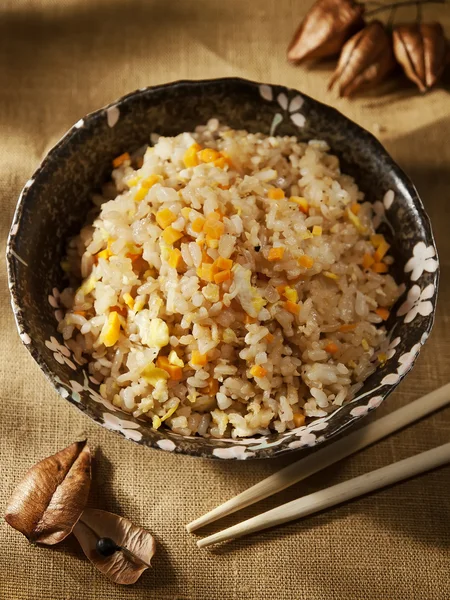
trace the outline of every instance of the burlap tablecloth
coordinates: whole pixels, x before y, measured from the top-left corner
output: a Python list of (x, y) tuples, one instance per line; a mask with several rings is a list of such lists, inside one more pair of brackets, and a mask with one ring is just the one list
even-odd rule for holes
[[(20, 342), (9, 305), (5, 270), (2, 264), (0, 366), (0, 512), (15, 484), (29, 466), (85, 433), (92, 448), (97, 448), (91, 505), (118, 512), (153, 531), (159, 543), (153, 566), (131, 589), (113, 585), (87, 562), (76, 543), (66, 542), (53, 549), (31, 547), (21, 535), (0, 523), (0, 600), (98, 600), (122, 598), (188, 600), (448, 600), (450, 596), (450, 468), (446, 468), (313, 517), (208, 551), (198, 551), (183, 525), (288, 462), (214, 462), (144, 449), (93, 424), (54, 392)], [(376, 413), (382, 415), (447, 382), (450, 359), (449, 209), (450, 173), (450, 104), (447, 91), (439, 89), (422, 98), (411, 86), (392, 87), (379, 95), (351, 101), (335, 100), (326, 90), (330, 67), (295, 68), (286, 64), (285, 49), (293, 30), (311, 2), (283, 0), (244, 1), (190, 0), (3, 0), (0, 10), (0, 190), (2, 205), (1, 232), (2, 255), (18, 192), (49, 148), (81, 116), (136, 88), (182, 78), (204, 78), (233, 75), (292, 86), (332, 104), (366, 128), (375, 132), (415, 181), (431, 216), (440, 252), (442, 274), (439, 307), (435, 329), (412, 374)], [(312, 490), (355, 476), (450, 440), (450, 412), (449, 408), (270, 500), (242, 512), (246, 517)], [(441, 17), (450, 33), (450, 10), (426, 8), (426, 14)], [(223, 523), (236, 522), (236, 515)]]

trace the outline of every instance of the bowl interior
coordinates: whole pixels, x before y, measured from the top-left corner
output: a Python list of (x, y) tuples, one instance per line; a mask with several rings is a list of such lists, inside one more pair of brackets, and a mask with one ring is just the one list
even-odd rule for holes
[[(166, 450), (223, 458), (267, 457), (318, 443), (330, 438), (378, 405), (392, 390), (412, 365), (432, 326), (438, 281), (437, 256), (429, 221), (415, 188), (374, 137), (336, 111), (296, 91), (279, 86), (269, 86), (238, 79), (222, 79), (209, 81), (181, 82), (140, 90), (80, 120), (49, 154), (22, 192), (12, 226), (7, 252), (12, 303), (21, 338), (58, 391), (96, 421), (132, 440)], [(193, 129), (213, 116), (235, 128), (268, 134), (295, 135), (301, 140), (324, 139), (340, 159), (342, 171), (353, 176), (368, 200), (374, 203), (378, 229), (388, 240), (394, 260), (393, 275), (405, 290), (387, 323), (391, 348), (386, 349), (389, 360), (367, 379), (357, 398), (329, 416), (300, 429), (250, 440), (220, 440), (182, 437), (165, 430), (153, 431), (149, 425), (119, 411), (99, 396), (97, 386), (74, 360), (55, 328), (60, 314), (58, 291), (65, 287), (64, 274), (60, 265), (68, 238), (79, 231), (91, 206), (91, 196), (110, 175), (112, 159), (126, 151), (132, 151), (149, 142), (150, 133), (173, 135)]]

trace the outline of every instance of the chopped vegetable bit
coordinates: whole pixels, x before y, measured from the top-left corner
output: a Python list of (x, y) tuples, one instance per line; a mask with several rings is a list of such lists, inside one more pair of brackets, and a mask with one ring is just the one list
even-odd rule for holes
[(362, 266), (366, 269), (370, 268), (374, 263), (375, 262), (373, 256), (367, 253), (363, 255), (362, 264)]
[(370, 347), (369, 344), (365, 338), (363, 338), (361, 342), (361, 344), (364, 350), (365, 351), (367, 352), (368, 351)]
[(268, 260), (272, 262), (274, 261), (281, 260), (283, 257), (285, 251), (285, 247), (274, 247), (269, 250), (268, 256)]
[(217, 270), (213, 264), (207, 264), (203, 263), (197, 270), (197, 275), (202, 279), (207, 282), (211, 283), (214, 281), (214, 277), (217, 273)]
[(350, 210), (354, 213), (352, 214), (358, 215), (360, 211), (361, 207), (362, 206), (358, 203), (355, 203), (351, 205)]
[(215, 262), (215, 263), (219, 269), (224, 270), (231, 269), (233, 265), (233, 261), (230, 259), (219, 257)]
[(221, 157), (215, 160), (213, 165), (219, 168), (224, 169), (227, 164), (225, 157), (221, 156)]
[(350, 208), (347, 209), (347, 214), (349, 218), (349, 219), (355, 227), (360, 233), (364, 235), (367, 234), (367, 228), (363, 225), (358, 217), (354, 214)]
[(224, 224), (216, 219), (208, 217), (204, 225), (203, 230), (206, 235), (213, 239), (220, 239), (224, 232)]
[(161, 426), (162, 422), (159, 416), (155, 415), (152, 418), (152, 428), (156, 430)]
[(135, 308), (134, 307), (135, 302), (133, 298), (130, 293), (124, 293), (123, 295), (123, 299), (127, 306), (131, 309)]
[(378, 307), (375, 311), (376, 314), (382, 318), (382, 320), (386, 321), (389, 317), (390, 313), (386, 308), (382, 307)]
[(102, 329), (100, 336), (100, 342), (104, 344), (107, 347), (111, 347), (115, 345), (119, 338), (120, 332), (120, 321), (118, 313), (115, 311), (111, 311), (108, 316), (108, 318)]
[(159, 381), (168, 379), (169, 375), (166, 370), (155, 366), (152, 362), (145, 367), (141, 373), (142, 376), (145, 380), (147, 382), (154, 387), (156, 386)]
[(244, 322), (246, 325), (251, 324), (253, 324), (257, 322), (257, 319), (247, 314), (245, 314), (244, 318)]
[(390, 245), (383, 239), (376, 250), (373, 257), (376, 263), (377, 262), (381, 262), (390, 247)]
[(156, 363), (157, 367), (164, 370), (168, 373), (171, 380), (177, 381), (181, 380), (182, 376), (182, 368), (177, 365), (171, 364), (167, 356), (158, 356)]
[(299, 207), (299, 208), (304, 214), (308, 214), (309, 209), (309, 205), (308, 201), (304, 198), (299, 196), (290, 196), (289, 200), (296, 203)]
[(208, 163), (213, 162), (219, 158), (220, 158), (220, 153), (217, 151), (213, 149), (209, 148), (204, 148), (206, 149), (201, 150), (199, 154), (200, 160), (206, 163)]
[(96, 285), (96, 280), (95, 278), (92, 274), (89, 278), (84, 281), (80, 288), (84, 295), (88, 295), (89, 293), (93, 291)]
[(325, 346), (324, 350), (328, 353), (333, 354), (338, 352), (339, 350), (339, 348), (336, 343), (332, 342), (330, 342)]
[(274, 335), (272, 333), (268, 333), (265, 337), (265, 338), (268, 343), (272, 343), (274, 340)]
[(169, 226), (163, 230), (162, 236), (167, 245), (171, 245), (183, 237), (183, 233), (174, 229), (170, 226)]
[(304, 425), (306, 421), (306, 418), (304, 414), (299, 412), (297, 412), (293, 414), (293, 419), (295, 427), (300, 427)]
[(203, 366), (207, 364), (207, 355), (203, 354), (196, 350), (193, 350), (192, 353), (191, 359), (191, 363), (196, 366)]
[(255, 365), (250, 369), (250, 373), (253, 377), (260, 378), (265, 377), (267, 373), (266, 369), (260, 365)]
[(221, 271), (218, 273), (214, 275), (214, 282), (217, 284), (222, 283), (231, 279), (231, 272), (228, 268), (228, 270)]
[(169, 353), (168, 358), (170, 364), (181, 367), (181, 368), (184, 367), (184, 363), (182, 359), (181, 360), (175, 350), (173, 350)]
[(120, 167), (125, 161), (129, 161), (130, 160), (130, 156), (128, 152), (125, 152), (117, 157), (112, 161), (113, 167), (116, 168)]
[(184, 207), (181, 209), (181, 213), (184, 218), (187, 219), (189, 218), (189, 215), (192, 209), (188, 207)]
[(285, 198), (285, 191), (280, 188), (273, 188), (268, 190), (268, 198), (272, 200), (280, 200), (284, 198)]
[(170, 251), (170, 253), (168, 261), (169, 266), (176, 269), (179, 267), (182, 261), (182, 256), (180, 250), (175, 248)]
[(280, 296), (283, 294), (287, 286), (287, 284), (281, 284), (277, 286), (276, 285), (276, 289)]
[(199, 163), (198, 159), (197, 154), (202, 148), (199, 143), (194, 143), (188, 148), (184, 154), (183, 159), (184, 164), (186, 168), (193, 167), (197, 166)]
[(197, 217), (192, 223), (192, 230), (197, 233), (200, 233), (203, 229), (203, 227), (205, 223), (205, 219), (201, 217)]
[(373, 271), (377, 273), (387, 273), (388, 271), (388, 265), (384, 264), (386, 263), (379, 262), (375, 262), (372, 267)]
[(141, 187), (145, 189), (149, 189), (154, 185), (159, 182), (162, 181), (162, 177), (159, 175), (153, 174), (141, 181)]
[(384, 236), (381, 234), (375, 234), (371, 236), (370, 240), (373, 246), (376, 248), (384, 241)]
[(143, 187), (140, 187), (137, 191), (134, 196), (134, 200), (137, 202), (139, 202), (143, 200), (146, 196), (148, 192), (148, 189)]
[(219, 240), (210, 238), (210, 236), (206, 236), (206, 240), (205, 240), (207, 247), (213, 249), (217, 249), (219, 245)]
[(155, 217), (158, 224), (162, 229), (166, 229), (170, 225), (178, 218), (170, 209), (164, 208), (156, 213)]
[(283, 293), (287, 300), (288, 300), (295, 303), (298, 301), (298, 295), (297, 291), (293, 288), (287, 285)]
[(380, 353), (377, 358), (378, 358), (379, 362), (383, 364), (387, 361), (387, 355), (384, 353)]
[(101, 259), (108, 260), (112, 255), (111, 251), (107, 248), (97, 253), (94, 257), (97, 260), (101, 258)]
[(117, 312), (120, 316), (125, 317), (127, 316), (127, 308), (123, 306), (115, 305), (110, 308), (111, 311)]
[(170, 409), (168, 411), (161, 419), (162, 422), (168, 419), (175, 413), (179, 406), (179, 401), (177, 404)]
[(339, 332), (345, 333), (353, 331), (356, 328), (357, 324), (344, 324), (339, 327)]
[(130, 188), (136, 186), (139, 182), (141, 179), (141, 177), (139, 176), (136, 176), (132, 177), (126, 181), (126, 185)]
[(297, 315), (300, 313), (300, 305), (289, 300), (284, 303), (284, 308), (289, 312), (292, 314)]
[(312, 231), (312, 235), (315, 236), (321, 236), (323, 231), (321, 226), (315, 225), (314, 224)]
[(311, 257), (307, 255), (303, 255), (298, 258), (298, 264), (303, 267), (308, 269), (312, 267), (314, 263), (314, 259)]
[(323, 271), (323, 275), (328, 278), (330, 279), (337, 280), (339, 279), (338, 275), (335, 274), (329, 271)]
[(166, 323), (162, 319), (158, 318), (153, 318), (150, 322), (148, 331), (148, 335), (145, 343), (149, 346), (154, 347), (161, 348), (165, 346), (169, 343), (169, 329)]
[(217, 379), (212, 378), (211, 376), (208, 380), (208, 385), (204, 388), (202, 388), (202, 392), (204, 390), (205, 394), (212, 396), (214, 396), (218, 393), (219, 389), (219, 385)]

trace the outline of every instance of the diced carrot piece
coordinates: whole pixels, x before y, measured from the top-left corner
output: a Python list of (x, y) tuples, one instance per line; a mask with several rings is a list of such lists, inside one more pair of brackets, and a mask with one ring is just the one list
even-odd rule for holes
[(265, 338), (268, 343), (272, 343), (274, 340), (274, 335), (272, 333), (268, 333), (265, 337)]
[(230, 259), (219, 257), (215, 262), (215, 263), (220, 270), (226, 270), (231, 269), (233, 265), (233, 261)]
[(223, 190), (228, 190), (230, 189), (230, 185), (228, 185), (218, 184), (218, 187)]
[(221, 157), (215, 160), (214, 162), (214, 166), (215, 166), (222, 169), (227, 165), (227, 163), (226, 159), (222, 156)]
[(343, 333), (351, 332), (352, 331), (356, 328), (356, 324), (344, 324), (339, 327), (339, 331)]
[(84, 317), (85, 315), (86, 317), (86, 311), (80, 310), (78, 311), (73, 311), (73, 314), (79, 315)]
[(295, 427), (300, 427), (304, 425), (306, 420), (306, 418), (304, 414), (298, 412), (293, 414), (293, 418)]
[(214, 282), (217, 284), (222, 283), (231, 279), (231, 271), (229, 270), (224, 270), (214, 275)]
[(222, 222), (212, 219), (208, 218), (205, 223), (203, 230), (206, 235), (213, 239), (220, 239), (224, 232), (224, 225)]
[(382, 307), (378, 307), (375, 311), (376, 314), (382, 318), (382, 320), (386, 321), (389, 317), (390, 313), (386, 308)]
[(171, 245), (183, 237), (183, 233), (174, 229), (170, 226), (163, 231), (162, 236), (167, 245), (168, 244)]
[(202, 354), (198, 351), (197, 350), (193, 350), (192, 352), (191, 361), (192, 364), (198, 366), (203, 366), (207, 364), (207, 356), (206, 354)]
[(197, 217), (192, 223), (192, 230), (197, 233), (200, 233), (203, 229), (203, 227), (205, 223), (205, 219), (201, 217)]
[[(202, 253), (202, 262), (208, 264), (213, 264), (214, 262), (214, 261), (205, 250)], [(216, 270), (215, 272), (217, 272)]]
[(206, 163), (214, 162), (214, 161), (220, 157), (220, 153), (217, 151), (213, 149), (209, 148), (204, 148), (206, 149), (201, 150), (199, 154), (200, 160), (201, 160)]
[(197, 166), (199, 163), (198, 159), (197, 154), (202, 148), (198, 143), (194, 143), (188, 148), (184, 154), (183, 159), (184, 164), (186, 168), (193, 167)]
[(305, 214), (308, 214), (309, 209), (309, 205), (308, 201), (304, 198), (299, 196), (292, 196), (288, 199), (293, 202), (294, 202), (299, 206), (299, 210)]
[(182, 261), (182, 257), (181, 253), (179, 249), (175, 248), (175, 249), (171, 250), (170, 255), (168, 261), (169, 266), (176, 269), (179, 267)]
[(257, 319), (253, 317), (252, 317), (246, 313), (244, 317), (244, 322), (247, 326), (249, 324), (253, 324), (257, 322)]
[(126, 257), (130, 259), (133, 263), (140, 258), (141, 258), (142, 254), (143, 253), (136, 253), (128, 252), (127, 254), (126, 252)]
[(380, 245), (383, 240), (384, 242), (384, 236), (381, 234), (375, 234), (371, 236), (370, 240), (373, 246), (376, 248)]
[(374, 257), (375, 262), (381, 262), (390, 247), (390, 246), (383, 238), (383, 240), (379, 245), (375, 252), (373, 257)]
[(273, 188), (268, 190), (268, 198), (272, 200), (280, 200), (286, 197), (285, 196), (284, 190), (280, 188)]
[(351, 205), (350, 210), (356, 215), (358, 215), (360, 211), (361, 207), (362, 206), (358, 203), (355, 203)]
[(219, 384), (217, 380), (212, 377), (211, 376), (208, 380), (208, 384), (206, 387), (202, 388), (202, 392), (204, 390), (205, 394), (212, 396), (216, 395), (218, 393), (219, 389)]
[(167, 356), (159, 356), (156, 361), (157, 367), (162, 369), (166, 371), (169, 375), (171, 380), (179, 381), (182, 377), (182, 369), (180, 366), (174, 365), (170, 363)]
[(142, 188), (149, 189), (154, 185), (162, 180), (162, 177), (159, 175), (153, 174), (143, 180), (142, 179), (141, 186)]
[(339, 348), (334, 342), (330, 342), (325, 346), (324, 350), (329, 353), (332, 354), (338, 352)]
[(230, 156), (225, 152), (220, 152), (225, 161), (225, 165), (226, 163), (230, 168), (233, 167), (233, 163)]
[(287, 286), (287, 284), (283, 284), (276, 286), (276, 289), (280, 296), (283, 295), (285, 290)]
[(203, 263), (197, 270), (197, 273), (200, 278), (208, 282), (212, 283), (214, 280), (216, 273), (217, 275), (217, 270), (213, 264), (207, 264)]
[(366, 269), (370, 268), (374, 263), (375, 262), (373, 256), (367, 253), (363, 255), (362, 264), (362, 266)]
[(250, 370), (250, 374), (254, 377), (260, 378), (264, 377), (267, 373), (266, 369), (260, 365), (254, 365)]
[(176, 215), (168, 208), (164, 208), (156, 213), (155, 217), (158, 224), (162, 229), (166, 229), (170, 225), (177, 219)]
[(272, 262), (274, 261), (281, 260), (283, 257), (285, 251), (285, 247), (274, 247), (269, 250), (268, 256), (268, 260)]
[(287, 300), (284, 304), (285, 309), (289, 312), (295, 315), (298, 315), (300, 311), (300, 305), (291, 301)]
[(311, 257), (307, 255), (303, 255), (298, 258), (298, 264), (301, 266), (305, 268), (310, 268), (312, 267), (314, 263), (314, 259)]
[(120, 167), (125, 161), (130, 160), (130, 156), (128, 152), (125, 152), (117, 157), (112, 161), (113, 167), (116, 168)]
[(377, 262), (373, 264), (372, 269), (377, 273), (387, 273), (388, 271), (388, 267), (385, 263), (379, 262)]

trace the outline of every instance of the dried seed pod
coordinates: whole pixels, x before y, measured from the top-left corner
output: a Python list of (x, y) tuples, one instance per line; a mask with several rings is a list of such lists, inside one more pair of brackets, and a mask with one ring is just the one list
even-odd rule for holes
[(5, 521), (26, 536), (30, 541), (48, 545), (57, 544), (69, 535), (82, 513), (87, 501), (91, 482), (91, 456), (86, 441), (74, 443), (54, 455), (44, 459), (32, 467), (17, 486), (8, 502), (5, 513)]
[(316, 59), (334, 55), (338, 53), (347, 39), (354, 33), (364, 26), (363, 18), (364, 6), (352, 0), (317, 0), (305, 17), (296, 32), (289, 46), (287, 56), (290, 61), (297, 63), (306, 59)]
[(421, 92), (425, 92), (437, 83), (445, 68), (447, 57), (447, 43), (442, 26), (438, 22), (433, 23), (409, 24), (398, 25), (393, 32), (393, 44), (395, 57), (402, 67), (407, 77), (417, 85)]
[(395, 66), (395, 61), (389, 36), (383, 24), (379, 21), (372, 21), (365, 27), (346, 42), (342, 50), (336, 70), (329, 84), (329, 90), (337, 83), (340, 97), (347, 97), (353, 95), (356, 91), (373, 86), (382, 81)]

